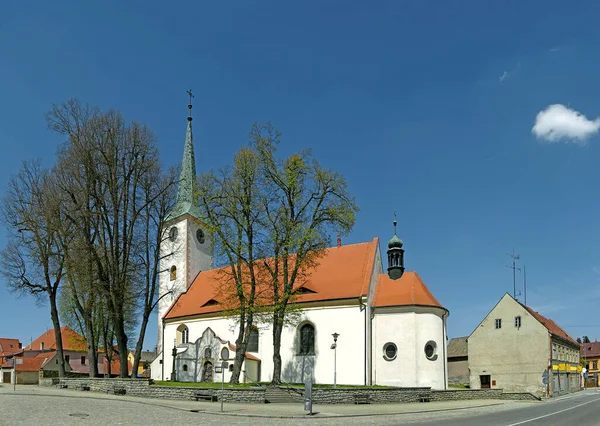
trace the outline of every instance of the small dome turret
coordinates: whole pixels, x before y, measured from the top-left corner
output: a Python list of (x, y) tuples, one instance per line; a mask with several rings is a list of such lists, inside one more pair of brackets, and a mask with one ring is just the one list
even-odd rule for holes
[(393, 237), (389, 240), (387, 253), (388, 257), (388, 275), (391, 279), (396, 280), (402, 277), (405, 269), (404, 266), (404, 257), (403, 242), (397, 235), (396, 228), (398, 222), (394, 219), (394, 233)]

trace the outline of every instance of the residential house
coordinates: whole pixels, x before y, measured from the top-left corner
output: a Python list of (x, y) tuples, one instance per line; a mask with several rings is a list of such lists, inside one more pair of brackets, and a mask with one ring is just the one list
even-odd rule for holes
[(598, 387), (598, 379), (600, 375), (600, 342), (589, 342), (587, 343), (582, 343), (580, 350), (580, 356), (585, 362), (588, 375), (588, 379), (586, 381), (586, 387), (593, 386)]
[[(138, 377), (151, 377), (151, 371), (150, 367), (152, 362), (156, 359), (156, 351), (142, 351), (141, 354), (137, 374)], [(128, 356), (128, 361), (131, 366), (133, 366), (135, 353), (134, 351), (129, 351)]]
[(0, 338), (0, 382), (8, 383), (12, 383), (13, 379), (12, 374), (12, 362), (8, 362), (8, 357), (13, 354), (20, 351), (22, 349), (22, 345), (18, 339), (4, 338)]
[(468, 341), (467, 343), (468, 336), (463, 337), (453, 338), (449, 341), (447, 348), (448, 356), (448, 384), (469, 384), (468, 350)]
[[(552, 320), (547, 318), (530, 308), (520, 303), (507, 293), (500, 300), (475, 329), (468, 338), (468, 362), (470, 373), (470, 385), (472, 389), (489, 388), (501, 388), (509, 392), (530, 392), (539, 396), (546, 394), (553, 395), (579, 390), (581, 385), (581, 368), (579, 364), (579, 344)], [(549, 383), (545, 385), (542, 381), (542, 374), (547, 374)]]

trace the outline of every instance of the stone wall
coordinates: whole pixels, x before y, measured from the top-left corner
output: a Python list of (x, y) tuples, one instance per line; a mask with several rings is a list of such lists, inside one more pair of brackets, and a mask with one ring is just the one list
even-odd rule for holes
[(335, 389), (327, 388), (313, 388), (312, 393), (312, 399), (314, 404), (355, 404), (356, 398), (367, 394), (370, 403), (396, 403), (419, 402), (421, 395), (430, 395), (430, 388), (364, 388), (360, 389), (344, 388)]
[(447, 390), (431, 390), (431, 400), (434, 401), (469, 400), (490, 399), (502, 399), (502, 389), (451, 389)]

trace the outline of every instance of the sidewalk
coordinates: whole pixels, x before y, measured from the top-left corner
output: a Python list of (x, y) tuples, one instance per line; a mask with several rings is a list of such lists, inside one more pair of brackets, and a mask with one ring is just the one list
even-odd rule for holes
[(403, 403), (347, 405), (343, 404), (329, 405), (313, 405), (313, 417), (310, 416), (301, 403), (289, 404), (254, 404), (224, 403), (224, 411), (221, 413), (221, 402), (188, 401), (146, 398), (142, 397), (109, 395), (101, 393), (33, 386), (17, 385), (16, 391), (5, 385), (0, 388), (0, 399), (3, 394), (8, 394), (28, 396), (51, 396), (59, 398), (83, 398), (126, 401), (132, 403), (155, 406), (184, 411), (201, 412), (207, 414), (233, 416), (279, 418), (323, 418), (390, 415), (427, 412), (458, 410), (470, 408), (512, 404), (527, 404), (531, 402), (496, 400), (472, 400), (418, 403)]

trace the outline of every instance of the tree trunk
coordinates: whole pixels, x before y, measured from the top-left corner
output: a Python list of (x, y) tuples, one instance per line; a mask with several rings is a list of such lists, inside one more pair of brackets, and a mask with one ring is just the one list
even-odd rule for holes
[(58, 365), (59, 371), (59, 377), (65, 377), (65, 360), (63, 348), (62, 336), (56, 298), (56, 291), (49, 294), (50, 303), (51, 317), (55, 333), (55, 342), (57, 350), (57, 354), (59, 363)]
[(245, 359), (245, 355), (247, 346), (247, 340), (245, 337), (247, 328), (244, 321), (241, 321), (237, 339), (236, 340), (236, 353), (234, 363), (233, 371), (229, 383), (234, 384), (238, 384), (242, 366)]
[(84, 319), (86, 331), (89, 366), (89, 377), (98, 377), (98, 356), (96, 344), (96, 337), (94, 331), (92, 320), (86, 315)]
[(134, 360), (132, 368), (132, 372), (131, 374), (133, 378), (137, 377), (137, 372), (138, 372), (141, 355), (143, 348), (143, 341), (144, 343), (146, 329), (151, 311), (145, 310), (143, 315), (142, 322), (137, 343), (136, 342), (136, 347), (134, 356)]
[(281, 343), (281, 336), (283, 328), (283, 322), (279, 319), (279, 315), (274, 313), (273, 334), (273, 371), (272, 384), (277, 385), (281, 384), (281, 380), (282, 362), (280, 353)]
[(127, 336), (124, 328), (123, 319), (121, 318), (115, 318), (116, 320), (114, 325), (115, 331), (115, 335), (119, 352), (120, 369), (119, 376), (121, 378), (125, 378), (129, 377), (128, 361), (127, 357), (128, 353), (127, 344)]

